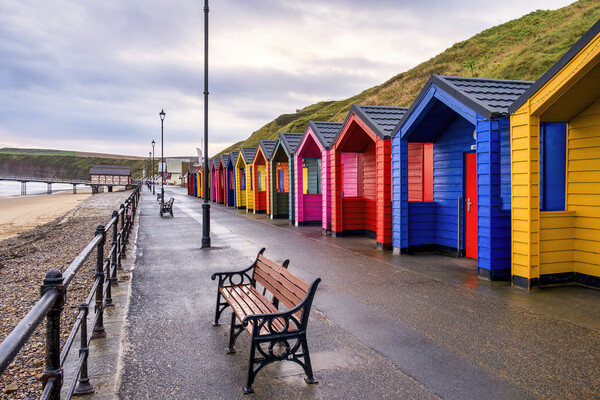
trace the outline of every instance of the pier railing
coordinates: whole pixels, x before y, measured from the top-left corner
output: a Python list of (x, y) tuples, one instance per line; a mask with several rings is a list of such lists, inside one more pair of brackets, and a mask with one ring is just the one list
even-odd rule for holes
[[(119, 210), (113, 211), (111, 219), (107, 225), (98, 225), (93, 239), (79, 254), (62, 274), (58, 269), (50, 269), (46, 274), (41, 287), (41, 298), (4, 340), (0, 345), (0, 374), (1, 376), (46, 316), (45, 353), (45, 367), (42, 379), (42, 392), (41, 399), (59, 399), (64, 380), (63, 365), (79, 332), (80, 343), (78, 364), (71, 379), (66, 398), (69, 399), (75, 394), (93, 393), (94, 388), (88, 377), (88, 368), (89, 344), (91, 340), (106, 336), (103, 321), (104, 308), (113, 305), (111, 287), (117, 284), (117, 272), (121, 267), (121, 259), (126, 257), (126, 248), (139, 201), (141, 185), (138, 185)], [(90, 292), (84, 302), (80, 304), (78, 315), (67, 339), (61, 349), (60, 342), (60, 321), (68, 286), (88, 258), (93, 254), (96, 249), (96, 266), (95, 280)], [(108, 255), (104, 257), (104, 246), (107, 234), (111, 236), (112, 243)], [(91, 333), (88, 329), (88, 315), (91, 304), (94, 312)]]

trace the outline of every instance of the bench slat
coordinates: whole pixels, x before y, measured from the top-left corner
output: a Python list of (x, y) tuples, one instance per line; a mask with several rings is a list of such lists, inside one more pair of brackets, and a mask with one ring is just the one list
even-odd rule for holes
[(257, 260), (270, 267), (278, 273), (284, 276), (289, 281), (303, 290), (304, 295), (309, 291), (310, 284), (297, 276), (287, 269), (269, 259), (265, 257), (261, 254)]
[(301, 298), (293, 293), (291, 290), (283, 285), (273, 277), (269, 275), (266, 271), (256, 268), (255, 271), (255, 278), (259, 282), (270, 292), (276, 297), (289, 309), (294, 307), (301, 302), (303, 298)]
[[(222, 287), (220, 291), (227, 300), (239, 320), (242, 321), (246, 315), (276, 313), (277, 309), (251, 285), (232, 286)], [(273, 325), (274, 328), (280, 330), (283, 328), (284, 324), (283, 320), (274, 320)], [(252, 322), (245, 329), (250, 336), (252, 332)], [(261, 333), (266, 334), (269, 332), (263, 328)]]

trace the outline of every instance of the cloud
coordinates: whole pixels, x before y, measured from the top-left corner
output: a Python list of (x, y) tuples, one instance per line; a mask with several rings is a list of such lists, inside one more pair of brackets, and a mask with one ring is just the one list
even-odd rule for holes
[[(55, 0), (51, 2), (5, 0), (0, 3), (0, 134), (0, 146), (40, 147), (146, 155), (152, 139), (159, 141), (160, 129), (159, 111), (165, 108), (165, 153), (170, 154), (194, 154), (203, 133), (204, 14), (203, 3), (198, 1), (132, 0), (124, 2), (83, 2), (72, 0)], [(567, 0), (525, 2), (514, 0), (497, 3), (480, 0), (421, 0), (417, 2), (344, 0), (308, 0), (300, 2), (273, 0), (240, 1), (223, 0), (210, 3), (209, 132), (211, 152), (243, 139), (282, 113), (290, 113), (320, 100), (346, 98), (380, 83), (486, 28), (539, 8), (554, 8), (568, 4)]]

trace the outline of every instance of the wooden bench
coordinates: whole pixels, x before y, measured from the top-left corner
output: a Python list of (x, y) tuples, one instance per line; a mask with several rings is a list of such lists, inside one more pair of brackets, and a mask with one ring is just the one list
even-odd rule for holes
[(164, 203), (160, 210), (160, 215), (162, 218), (163, 214), (170, 213), (170, 214), (173, 218), (173, 207), (174, 199), (172, 196), (167, 203)]
[[(305, 381), (310, 384), (318, 382), (313, 376), (306, 336), (306, 330), (311, 306), (320, 278), (316, 279), (310, 284), (295, 275), (287, 269), (289, 259), (280, 265), (263, 256), (264, 248), (259, 251), (255, 261), (246, 269), (234, 272), (216, 273), (212, 275), (212, 280), (218, 279), (218, 288), (214, 326), (218, 326), (221, 314), (228, 307), (232, 308), (228, 354), (235, 352), (234, 345), (237, 338), (243, 330), (251, 336), (250, 358), (246, 386), (242, 389), (245, 394), (254, 392), (252, 387), (256, 374), (265, 366), (275, 361), (294, 361), (302, 367), (306, 375)], [(286, 309), (279, 310), (280, 302)], [(271, 301), (266, 296), (266, 292), (270, 293)], [(241, 322), (236, 324), (236, 319)]]

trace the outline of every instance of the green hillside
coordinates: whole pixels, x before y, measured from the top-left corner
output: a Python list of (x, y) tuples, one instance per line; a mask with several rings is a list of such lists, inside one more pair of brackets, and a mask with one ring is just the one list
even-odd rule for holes
[(90, 157), (78, 157), (70, 155), (50, 154), (22, 154), (9, 154), (0, 152), (0, 171), (7, 175), (21, 176), (50, 177), (57, 177), (65, 179), (89, 179), (89, 171), (91, 166), (96, 165), (123, 165), (132, 167), (132, 176), (137, 179), (141, 178), (143, 173), (143, 169), (147, 167), (147, 160), (133, 160)]
[(368, 89), (353, 97), (344, 100), (321, 102), (307, 107), (294, 114), (284, 114), (257, 130), (247, 139), (226, 149), (221, 153), (228, 153), (242, 146), (256, 146), (261, 139), (276, 139), (280, 132), (304, 132), (309, 120), (343, 122), (352, 104), (364, 104), (402, 106), (409, 106), (417, 95), (431, 74), (467, 76), (501, 79), (536, 80), (551, 66), (600, 18), (600, 2), (593, 0), (581, 0), (566, 7), (553, 11), (538, 10), (522, 17), (486, 30), (465, 41), (457, 43), (433, 58), (407, 71), (397, 75), (381, 85)]

